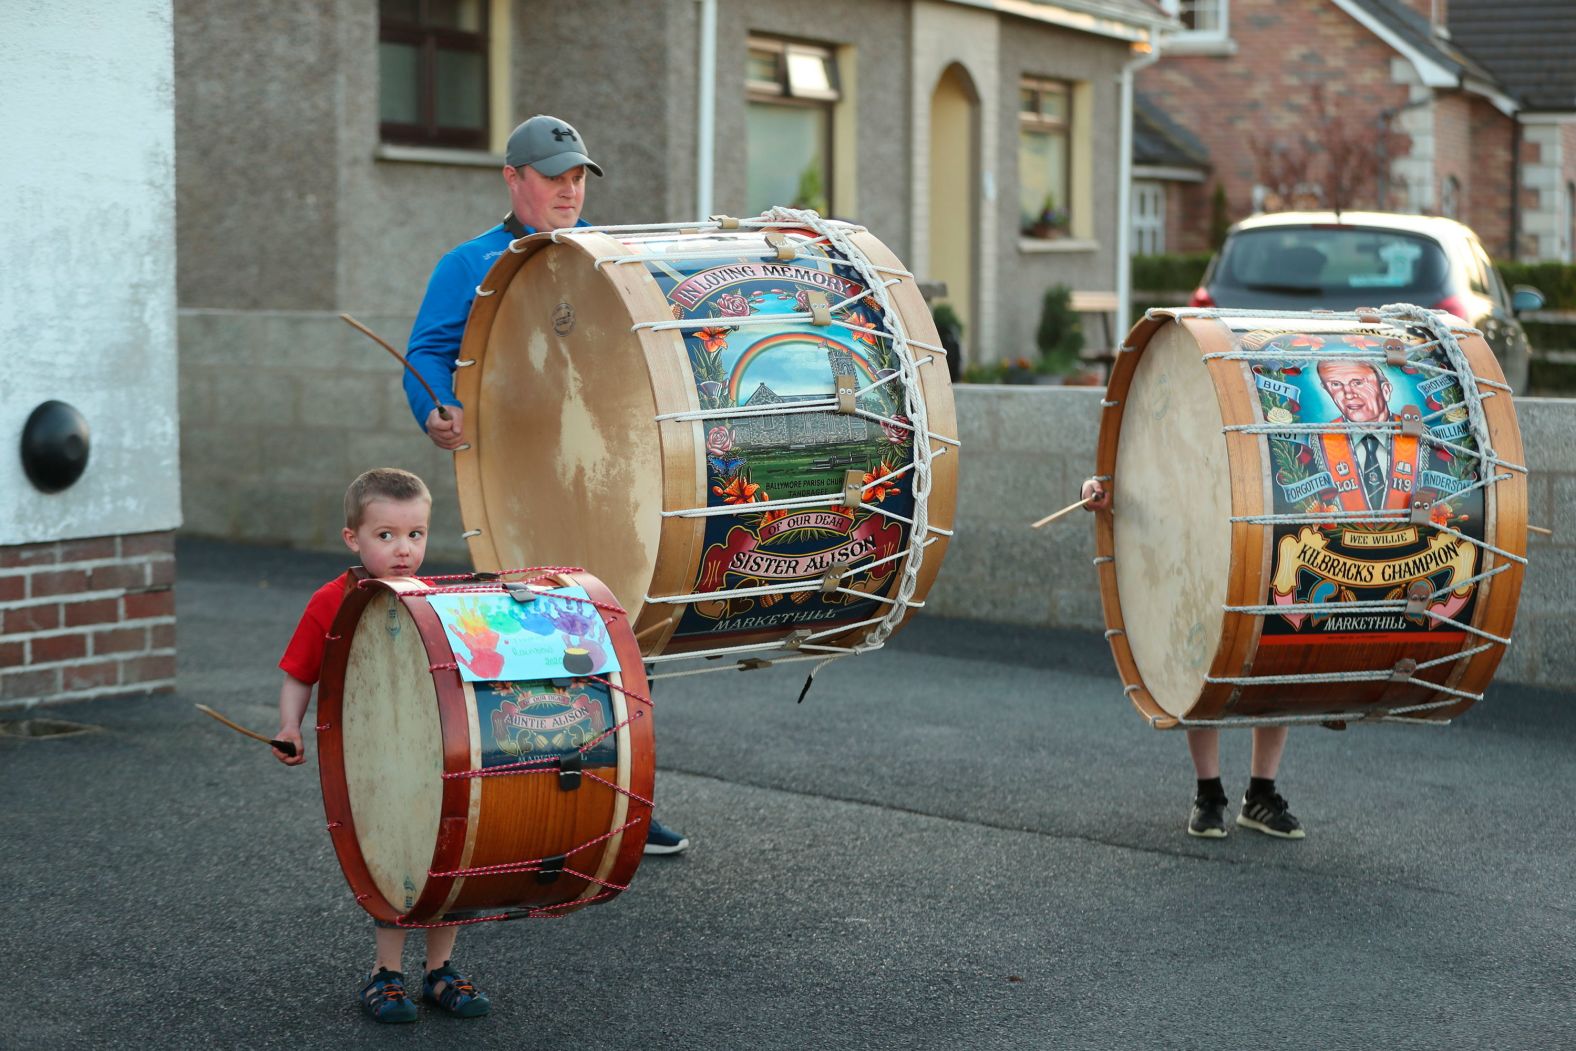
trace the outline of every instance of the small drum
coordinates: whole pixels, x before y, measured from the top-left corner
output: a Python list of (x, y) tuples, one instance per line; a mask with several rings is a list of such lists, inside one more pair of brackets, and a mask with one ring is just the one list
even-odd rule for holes
[(412, 927), (559, 914), (612, 897), (627, 886), (642, 858), (654, 778), (652, 728), (643, 667), (626, 619), (601, 581), (583, 572), (560, 571), (524, 582), (468, 581), (447, 588), (412, 578), (364, 580), (345, 597), (331, 633), (320, 686), (318, 740), (324, 801), (336, 854), (359, 903), (378, 920)]
[(455, 455), (460, 502), (474, 564), (486, 569), (542, 560), (594, 566), (628, 609), (644, 654), (693, 654), (784, 641), (796, 646), (879, 644), (931, 587), (950, 533), (956, 484), (956, 423), (944, 354), (916, 282), (881, 243), (865, 231), (805, 214), (823, 229), (758, 219), (699, 230), (674, 227), (560, 231), (521, 239), (493, 266), (471, 310), (456, 380), (470, 443)]
[(1127, 692), (1142, 714), (1158, 727), (1384, 718), (1446, 720), (1478, 700), (1508, 644), (1525, 565), (1527, 494), (1520, 436), (1508, 387), (1486, 342), (1462, 323), (1414, 306), (1343, 314), (1154, 310), (1132, 330), (1112, 372), (1099, 437), (1097, 469), (1112, 491), (1112, 514), (1098, 516), (1097, 559), (1107, 634)]

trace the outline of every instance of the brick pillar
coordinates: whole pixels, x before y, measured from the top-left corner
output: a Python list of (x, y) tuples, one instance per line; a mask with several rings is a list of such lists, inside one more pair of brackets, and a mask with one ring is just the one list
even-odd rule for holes
[(168, 531), (0, 547), (0, 709), (37, 703), (173, 690), (175, 678), (174, 532)]

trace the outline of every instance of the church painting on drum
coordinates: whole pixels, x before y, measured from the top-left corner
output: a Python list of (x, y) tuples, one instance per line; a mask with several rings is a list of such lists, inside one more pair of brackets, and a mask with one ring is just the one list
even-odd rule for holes
[[(1462, 623), (1472, 618), (1479, 549), (1461, 535), (1483, 539), (1484, 499), (1463, 390), (1439, 349), (1420, 355), (1413, 349), (1405, 365), (1386, 363), (1384, 339), (1360, 332), (1290, 333), (1261, 330), (1239, 334), (1238, 348), (1253, 353), (1252, 371), (1265, 424), (1272, 468), (1273, 513), (1306, 521), (1274, 526), (1276, 539), (1269, 603), (1279, 605), (1389, 601), (1390, 609), (1346, 606), (1327, 615), (1296, 611), (1265, 620), (1265, 638), (1334, 635), (1459, 634), (1427, 614), (1396, 611), (1394, 601), (1428, 596), (1421, 607)], [(1419, 498), (1429, 504), (1427, 525), (1407, 520)], [(1417, 348), (1423, 338), (1410, 332), (1405, 341)], [(1376, 512), (1389, 514), (1387, 520), (1366, 517)]]
[[(709, 507), (842, 494), (849, 483), (861, 487), (861, 508), (835, 504), (721, 515), (708, 520), (697, 594), (821, 579), (828, 571), (879, 564), (843, 579), (843, 587), (868, 594), (883, 591), (902, 562), (895, 556), (907, 547), (914, 505), (910, 484), (914, 439), (898, 367), (879, 305), (821, 245), (799, 244), (800, 256), (790, 262), (773, 261), (770, 254), (686, 261), (682, 252), (649, 266), (677, 319), (712, 322), (686, 333), (685, 346), (702, 410), (745, 409), (740, 415), (705, 420)], [(721, 636), (789, 625), (819, 630), (870, 618), (879, 604), (839, 592), (818, 590), (700, 601), (687, 608), (675, 634)], [(861, 416), (795, 406), (835, 399), (840, 381), (853, 384)], [(831, 309), (829, 324), (815, 325), (806, 320), (771, 323), (772, 316), (807, 312), (820, 295)], [(686, 251), (704, 250), (705, 245), (685, 244)]]

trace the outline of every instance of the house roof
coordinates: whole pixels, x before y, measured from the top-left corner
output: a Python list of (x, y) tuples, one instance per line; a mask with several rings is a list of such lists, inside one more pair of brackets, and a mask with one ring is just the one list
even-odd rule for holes
[[(1497, 83), (1494, 75), (1450, 40), (1436, 33), (1428, 18), (1401, 0), (1337, 0), (1338, 5), (1346, 9), (1361, 21), (1372, 20), (1372, 28), (1415, 62), (1419, 59), (1458, 82), (1468, 78), (1492, 84)], [(1450, 23), (1454, 24), (1454, 9), (1462, 0), (1450, 0)], [(1559, 4), (1569, 0), (1552, 0)]]
[(1576, 111), (1576, 62), (1572, 61), (1572, 50), (1576, 45), (1576, 6), (1568, 0), (1449, 0), (1448, 21), (1452, 36), (1492, 73), (1526, 110)]
[(1136, 92), (1134, 96), (1133, 129), (1133, 162), (1145, 166), (1200, 169), (1205, 172), (1212, 167), (1207, 147), (1189, 131), (1171, 119), (1160, 106), (1141, 92)]

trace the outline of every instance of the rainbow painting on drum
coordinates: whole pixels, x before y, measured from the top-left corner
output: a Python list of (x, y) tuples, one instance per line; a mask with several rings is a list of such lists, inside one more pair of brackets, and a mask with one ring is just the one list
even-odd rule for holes
[[(816, 632), (869, 619), (885, 607), (865, 595), (885, 593), (901, 563), (895, 556), (907, 547), (915, 503), (911, 490), (913, 443), (907, 400), (881, 308), (838, 256), (795, 231), (796, 258), (782, 262), (762, 238), (760, 253), (718, 258), (719, 246), (739, 254), (740, 242), (696, 238), (643, 244), (666, 258), (647, 264), (678, 320), (708, 322), (685, 330), (685, 345), (700, 407), (718, 414), (704, 422), (709, 507), (740, 510), (708, 519), (701, 570), (693, 592), (719, 595), (687, 606), (674, 637), (705, 635), (717, 638), (801, 626)], [(811, 582), (852, 570), (837, 589), (808, 588), (782, 593), (733, 594), (738, 591)], [(852, 383), (859, 416), (833, 410), (839, 385)], [(830, 308), (829, 324), (817, 326), (804, 316), (820, 293)], [(860, 487), (861, 507), (846, 508), (842, 498), (849, 484)], [(756, 513), (743, 507), (771, 503)]]
[(583, 587), (534, 589), (533, 599), (523, 603), (509, 594), (478, 592), (433, 595), (429, 601), (450, 639), (462, 678), (469, 682), (516, 681), (617, 672), (619, 664), (605, 625)]
[[(1260, 329), (1237, 334), (1238, 349), (1252, 353), (1249, 366), (1259, 397), (1271, 463), (1272, 513), (1295, 520), (1278, 522), (1269, 604), (1299, 607), (1336, 603), (1327, 615), (1301, 609), (1265, 619), (1265, 636), (1432, 634), (1442, 636), (1460, 633), (1445, 620), (1469, 623), (1475, 599), (1480, 548), (1457, 533), (1482, 541), (1484, 526), (1484, 498), (1464, 394), (1459, 380), (1439, 348), (1409, 354), (1406, 364), (1388, 364), (1383, 351), (1420, 347), (1425, 337), (1410, 329), (1404, 337), (1363, 331), (1291, 332)], [(1409, 599), (1418, 612), (1397, 608), (1394, 601)], [(1363, 604), (1388, 601), (1391, 606), (1363, 608)]]

